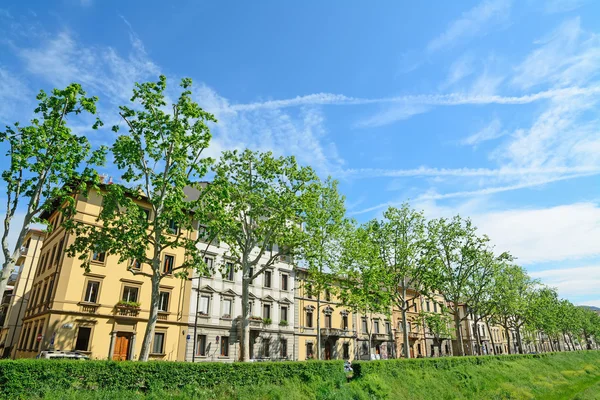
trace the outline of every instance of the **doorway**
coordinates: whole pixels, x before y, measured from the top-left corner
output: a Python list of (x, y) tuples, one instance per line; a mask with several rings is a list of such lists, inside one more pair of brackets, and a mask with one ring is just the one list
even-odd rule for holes
[(126, 333), (118, 332), (116, 337), (113, 356), (113, 360), (117, 361), (121, 361), (128, 360), (129, 356), (131, 337), (131, 333)]
[(324, 356), (325, 360), (331, 360), (331, 355), (332, 351), (331, 349), (332, 345), (330, 341), (326, 341), (328, 342), (325, 342), (325, 352)]

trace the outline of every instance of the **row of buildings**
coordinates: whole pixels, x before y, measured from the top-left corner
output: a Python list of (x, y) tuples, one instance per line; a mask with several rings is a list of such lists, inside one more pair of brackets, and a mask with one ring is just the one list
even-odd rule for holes
[[(149, 279), (130, 272), (126, 263), (119, 263), (118, 256), (100, 252), (92, 254), (89, 271), (83, 270), (80, 259), (68, 257), (64, 251), (74, 239), (62, 226), (62, 213), (54, 212), (44, 216), (54, 228), (47, 233), (32, 229), (28, 233), (9, 287), (0, 309), (0, 356), (14, 358), (32, 358), (44, 350), (78, 351), (95, 359), (132, 360), (138, 357), (148, 319), (151, 291)], [(315, 358), (319, 346), (322, 359), (347, 359), (394, 358), (402, 356), (403, 333), (400, 313), (392, 309), (389, 315), (377, 314), (362, 315), (339, 303), (327, 291), (317, 300), (312, 294), (305, 270), (293, 267), (289, 259), (283, 257), (252, 282), (250, 297), (250, 355), (254, 360), (303, 360)], [(227, 244), (215, 243), (209, 245), (205, 260), (208, 265), (222, 266), (211, 276), (194, 276), (186, 280), (170, 275), (161, 280), (159, 312), (150, 358), (155, 360), (202, 361), (234, 361), (239, 359), (240, 316), (242, 309), (241, 275), (226, 258)], [(456, 342), (449, 337), (441, 339), (441, 346), (419, 321), (420, 311), (442, 313), (441, 302), (416, 296), (408, 313), (408, 334), (411, 357), (448, 356), (456, 353)], [(463, 323), (463, 336), (467, 355), (477, 353), (476, 328), (481, 338), (484, 353), (507, 353), (509, 342), (503, 329), (475, 323), (468, 317)], [(93, 225), (103, 205), (101, 195), (91, 191), (85, 196), (77, 195), (77, 219)], [(184, 249), (171, 249), (162, 255), (162, 264), (167, 272), (184, 260)], [(317, 343), (317, 315), (320, 316), (320, 343)], [(199, 232), (184, 232), (193, 236)]]

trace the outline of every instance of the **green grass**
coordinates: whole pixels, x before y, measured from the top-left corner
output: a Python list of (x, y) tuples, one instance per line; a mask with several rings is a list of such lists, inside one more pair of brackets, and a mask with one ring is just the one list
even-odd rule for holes
[(336, 377), (315, 377), (309, 380), (289, 379), (281, 384), (269, 384), (236, 387), (223, 384), (212, 388), (186, 387), (176, 393), (159, 390), (149, 393), (100, 390), (84, 392), (75, 390), (56, 392), (46, 395), (43, 399), (71, 399), (75, 400), (128, 399), (282, 399), (288, 400), (321, 399), (506, 399), (542, 399), (546, 400), (571, 399), (585, 400), (600, 399), (600, 351), (583, 351), (585, 352), (558, 353), (539, 358), (522, 357), (512, 358), (499, 357), (482, 362), (475, 360), (446, 359), (443, 364), (418, 360), (397, 363), (377, 371), (367, 372), (347, 383), (342, 374)]

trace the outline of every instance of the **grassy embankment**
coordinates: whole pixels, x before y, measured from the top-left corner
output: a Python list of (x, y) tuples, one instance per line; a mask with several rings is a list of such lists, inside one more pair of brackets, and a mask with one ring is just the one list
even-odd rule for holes
[(154, 389), (144, 393), (132, 391), (113, 391), (107, 388), (99, 388), (93, 391), (68, 390), (46, 391), (44, 399), (166, 399), (290, 399), (503, 399), (578, 399), (583, 400), (600, 399), (600, 351), (588, 351), (545, 355), (541, 357), (522, 356), (496, 357), (473, 357), (411, 360), (391, 360), (359, 363), (356, 368), (358, 376), (347, 383), (344, 373), (330, 373), (325, 376), (307, 374), (303, 377), (286, 379), (277, 384), (264, 384), (236, 386), (223, 383), (211, 388), (190, 385), (177, 390)]

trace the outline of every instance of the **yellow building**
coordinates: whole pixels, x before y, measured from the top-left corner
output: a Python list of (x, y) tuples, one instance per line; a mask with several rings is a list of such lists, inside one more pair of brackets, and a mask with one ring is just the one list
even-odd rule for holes
[(331, 291), (327, 291), (321, 295), (319, 300), (312, 292), (310, 281), (307, 280), (307, 271), (298, 267), (296, 275), (295, 296), (296, 307), (295, 324), (296, 328), (295, 337), (295, 360), (302, 360), (313, 359), (317, 357), (317, 314), (320, 313), (321, 353), (321, 359), (327, 360), (336, 359), (354, 360), (356, 344), (356, 321), (350, 309), (341, 305)]
[[(419, 315), (422, 309), (422, 299), (420, 295), (413, 290), (407, 290), (407, 298), (409, 298), (409, 306), (407, 312), (407, 323), (410, 358), (422, 357), (427, 355), (425, 330), (421, 322)], [(395, 334), (395, 341), (397, 352), (397, 357), (403, 357), (404, 341), (402, 318), (402, 311), (398, 308), (394, 307), (393, 312), (393, 325), (396, 329)]]
[[(67, 256), (63, 251), (75, 240), (61, 226), (63, 216), (58, 210), (44, 216), (54, 228), (44, 241), (40, 254), (40, 261), (33, 281), (31, 298), (26, 310), (16, 352), (16, 358), (30, 358), (44, 350), (76, 350), (96, 359), (112, 359), (117, 360), (136, 359), (140, 352), (149, 313), (151, 290), (149, 279), (129, 272), (125, 263), (118, 263), (118, 256), (105, 253), (93, 253), (89, 273), (81, 267), (81, 261)], [(161, 295), (160, 310), (152, 345), (151, 360), (184, 360), (191, 282), (167, 275), (161, 282)], [(102, 196), (91, 190), (86, 196), (76, 195), (77, 214), (73, 218), (94, 225), (101, 209)], [(184, 261), (184, 249), (170, 249), (162, 255), (162, 262), (166, 269)], [(150, 206), (140, 202), (140, 206), (150, 210)]]
[(30, 229), (26, 234), (16, 265), (18, 268), (18, 273), (15, 278), (14, 288), (9, 302), (5, 320), (0, 333), (0, 354), (3, 357), (13, 357), (16, 349), (15, 344), (20, 336), (23, 318), (30, 298), (32, 285), (38, 263), (41, 248), (45, 237), (45, 233), (36, 229)]

